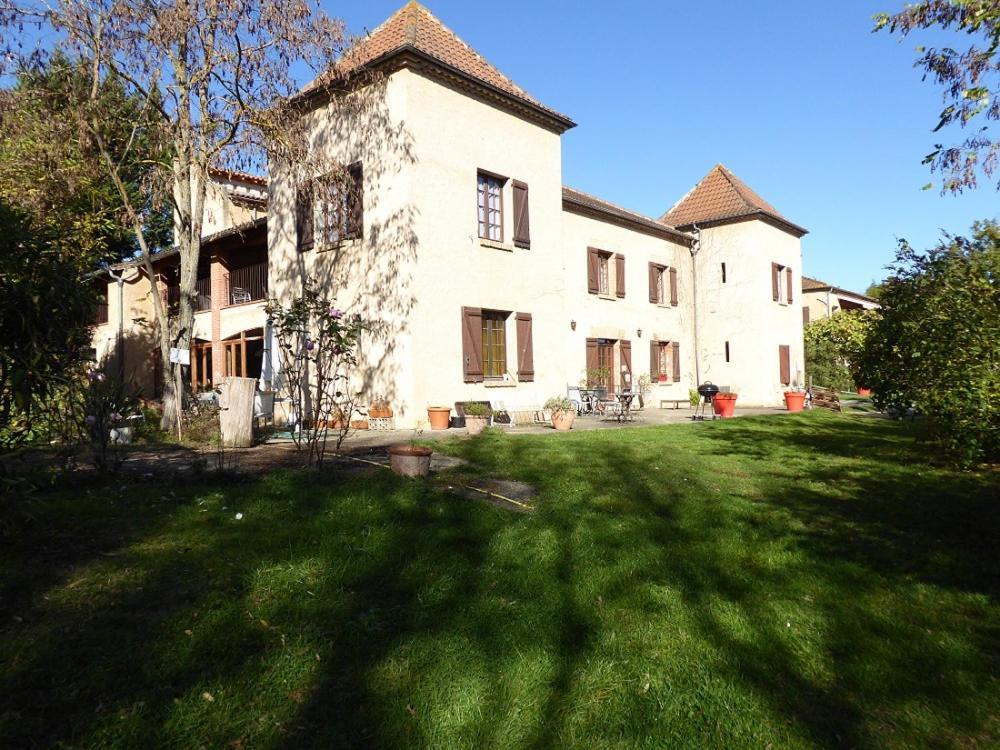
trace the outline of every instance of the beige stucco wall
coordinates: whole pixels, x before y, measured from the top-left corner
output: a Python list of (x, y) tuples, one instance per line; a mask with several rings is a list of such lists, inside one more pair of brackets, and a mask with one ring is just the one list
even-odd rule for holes
[[(785, 387), (779, 381), (779, 344), (790, 346), (790, 371), (793, 383), (803, 383), (802, 301), (801, 290), (802, 251), (800, 239), (761, 221), (753, 220), (702, 229), (696, 261), (698, 306), (699, 374), (701, 381), (711, 381), (740, 394), (738, 404), (774, 406), (782, 404)], [(772, 301), (771, 262), (793, 268), (793, 300), (791, 304)], [(724, 349), (726, 340), (730, 342), (730, 362), (725, 362)], [(726, 262), (726, 284), (722, 283), (721, 262)]]
[[(688, 248), (683, 245), (626, 228), (569, 212), (562, 212), (562, 245), (566, 266), (566, 317), (560, 323), (566, 350), (563, 370), (566, 383), (579, 384), (585, 373), (585, 345), (588, 337), (631, 341), (634, 388), (638, 386), (638, 376), (650, 373), (650, 341), (675, 341), (680, 343), (681, 381), (665, 383), (654, 383), (647, 400), (655, 406), (663, 399), (687, 399), (689, 388), (694, 387), (691, 275), (691, 260)], [(610, 286), (612, 294), (606, 297), (588, 293), (587, 247), (594, 247), (625, 256), (625, 298), (614, 297), (614, 282)], [(662, 305), (649, 302), (649, 262), (677, 269), (678, 307), (668, 304)], [(570, 319), (577, 322), (576, 332), (570, 330)]]
[[(813, 291), (803, 292), (803, 305), (809, 308), (809, 320), (813, 321), (829, 317), (842, 309), (841, 295), (831, 290)], [(844, 298), (855, 304), (861, 305), (865, 309), (876, 309), (879, 305), (850, 295)]]
[[(123, 342), (126, 375), (132, 379), (144, 395), (151, 396), (153, 392), (153, 369), (149, 355), (157, 345), (154, 313), (149, 284), (144, 274), (135, 269), (128, 269), (120, 272), (125, 278), (123, 289), (124, 313)], [(109, 281), (107, 290), (108, 308), (108, 322), (94, 327), (92, 335), (92, 343), (98, 363), (113, 359), (115, 353), (119, 319), (119, 285), (114, 281)]]

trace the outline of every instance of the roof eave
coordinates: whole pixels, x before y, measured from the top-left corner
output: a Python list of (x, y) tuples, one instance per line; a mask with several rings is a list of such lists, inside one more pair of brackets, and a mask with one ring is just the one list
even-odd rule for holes
[(288, 103), (294, 106), (304, 105), (313, 109), (328, 101), (334, 96), (354, 88), (366, 73), (392, 66), (390, 73), (408, 66), (406, 55), (459, 79), (466, 85), (487, 92), (493, 102), (505, 104), (507, 109), (523, 115), (528, 115), (527, 119), (534, 121), (559, 134), (576, 127), (577, 123), (565, 115), (512, 94), (488, 82), (467, 73), (407, 43), (376, 57), (342, 76), (306, 92), (301, 92), (292, 97)]
[(605, 209), (564, 194), (562, 201), (563, 209), (567, 211), (610, 223), (650, 235), (676, 242), (688, 247), (693, 245), (694, 237), (681, 231), (659, 223), (652, 219), (644, 221), (637, 218), (631, 218), (609, 209)]
[(693, 221), (677, 225), (678, 229), (685, 230), (697, 228), (701, 229), (753, 220), (759, 220), (772, 225), (799, 238), (809, 233), (808, 230), (781, 217), (764, 211), (757, 210), (738, 215)]

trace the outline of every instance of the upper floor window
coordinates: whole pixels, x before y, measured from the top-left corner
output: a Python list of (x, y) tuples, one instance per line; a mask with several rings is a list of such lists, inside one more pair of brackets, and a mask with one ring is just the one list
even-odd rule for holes
[(498, 242), (503, 242), (503, 186), (507, 179), (479, 171), (477, 182), (477, 209), (479, 233), (480, 238)]
[(650, 302), (662, 305), (670, 304), (672, 306), (678, 306), (677, 274), (676, 269), (653, 263), (649, 263), (649, 296)]
[(588, 292), (599, 296), (625, 298), (625, 257), (621, 253), (616, 254), (590, 246), (587, 250), (587, 268)]
[(333, 246), (342, 241), (361, 238), (363, 234), (363, 169), (361, 163), (355, 163), (343, 170), (314, 179), (299, 187), (296, 198), (296, 223), (297, 245), (300, 252), (312, 249), (318, 237), (321, 246)]
[(610, 259), (611, 257), (609, 253), (599, 253), (597, 257), (598, 259), (598, 294), (608, 295), (610, 287)]
[(773, 300), (783, 304), (791, 304), (793, 301), (793, 272), (791, 268), (777, 263), (771, 263), (772, 295)]

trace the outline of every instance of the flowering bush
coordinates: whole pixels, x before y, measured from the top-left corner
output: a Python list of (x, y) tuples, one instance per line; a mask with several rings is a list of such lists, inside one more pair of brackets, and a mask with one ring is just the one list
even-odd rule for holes
[(307, 282), (301, 295), (286, 308), (273, 299), (269, 301), (266, 310), (277, 337), (282, 370), (282, 382), (294, 408), (293, 436), (299, 449), (308, 449), (309, 464), (321, 465), (325, 456), (328, 436), (332, 431), (335, 436), (335, 451), (339, 449), (348, 433), (358, 394), (352, 393), (350, 379), (353, 368), (357, 365), (357, 352), (360, 335), (368, 327), (358, 314), (349, 315), (335, 305), (335, 301), (320, 293), (311, 282)]

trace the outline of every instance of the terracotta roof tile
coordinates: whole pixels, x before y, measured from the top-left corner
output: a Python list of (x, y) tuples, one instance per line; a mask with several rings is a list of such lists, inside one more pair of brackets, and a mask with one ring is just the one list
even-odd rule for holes
[(723, 165), (718, 164), (690, 191), (661, 217), (662, 221), (677, 227), (689, 226), (695, 223), (747, 217), (762, 214), (803, 233), (807, 231), (791, 222)]
[(820, 280), (804, 276), (802, 276), (802, 291), (820, 290), (831, 289), (832, 285)]
[(506, 76), (448, 28), (425, 7), (419, 3), (411, 0), (368, 34), (356, 40), (355, 44), (346, 52), (333, 73), (321, 76), (303, 89), (303, 93), (321, 85), (334, 74), (344, 75), (395, 52), (408, 48), (415, 49), (469, 76), (487, 84), (511, 96), (565, 119), (565, 116), (545, 106)]
[(626, 221), (635, 226), (640, 226), (661, 234), (668, 234), (688, 244), (693, 240), (692, 236), (684, 233), (663, 222), (617, 205), (592, 195), (563, 185), (562, 192), (564, 206), (568, 204), (578, 206)]

